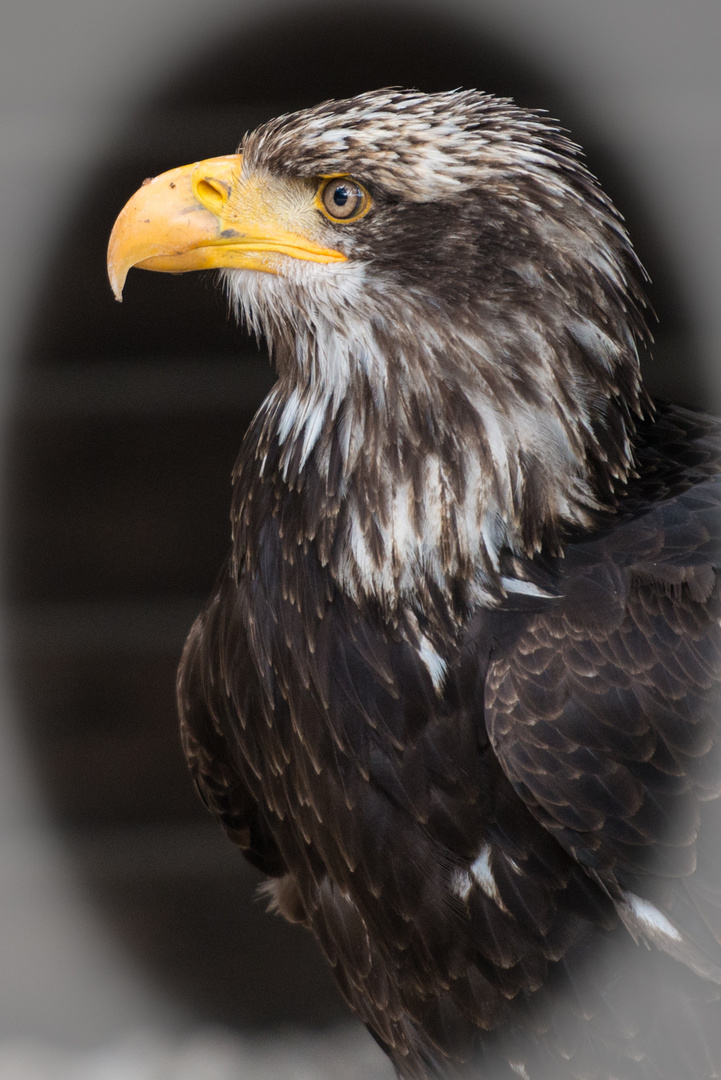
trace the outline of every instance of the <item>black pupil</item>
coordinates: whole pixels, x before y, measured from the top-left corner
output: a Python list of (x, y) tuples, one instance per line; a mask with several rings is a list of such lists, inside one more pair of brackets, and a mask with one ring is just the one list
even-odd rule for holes
[(348, 201), (351, 194), (347, 186), (341, 185), (335, 188), (333, 195), (333, 202), (339, 207), (344, 207)]

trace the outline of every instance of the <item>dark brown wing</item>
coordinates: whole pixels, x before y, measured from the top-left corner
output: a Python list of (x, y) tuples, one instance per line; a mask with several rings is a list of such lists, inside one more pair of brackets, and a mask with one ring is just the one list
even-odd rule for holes
[(238, 760), (227, 743), (225, 732), (237, 727), (237, 715), (228, 694), (227, 645), (235, 643), (230, 655), (240, 669), (233, 672), (234, 685), (246, 683), (251, 690), (254, 680), (244, 677), (243, 667), (247, 665), (248, 650), (235, 640), (242, 629), (236, 620), (228, 627), (228, 612), (222, 602), (227, 571), (221, 577), (221, 586), (194, 624), (187, 639), (178, 673), (178, 701), (182, 744), (195, 785), (204, 804), (219, 819), (229, 836), (242, 850), (250, 862), (267, 874), (277, 877), (286, 873), (286, 867), (267, 823), (266, 812), (260, 799), (238, 767)]
[[(714, 829), (721, 772), (721, 726), (719, 722), (719, 679), (721, 675), (721, 605), (718, 580), (721, 483), (717, 477), (690, 486), (674, 482), (681, 491), (644, 510), (639, 507), (604, 532), (569, 546), (558, 567), (558, 596), (532, 617), (505, 616), (489, 669), (485, 693), (488, 733), (507, 776), (532, 813), (587, 870), (609, 890), (629, 928), (716, 981), (720, 978), (718, 891)], [(670, 924), (654, 913), (657, 909), (669, 916)]]

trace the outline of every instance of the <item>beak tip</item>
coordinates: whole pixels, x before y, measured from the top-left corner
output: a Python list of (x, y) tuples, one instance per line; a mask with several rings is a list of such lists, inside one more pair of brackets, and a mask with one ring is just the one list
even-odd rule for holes
[(125, 281), (127, 274), (127, 270), (118, 272), (118, 269), (111, 260), (108, 260), (108, 264), (107, 268), (110, 285), (117, 302), (122, 302), (122, 297)]

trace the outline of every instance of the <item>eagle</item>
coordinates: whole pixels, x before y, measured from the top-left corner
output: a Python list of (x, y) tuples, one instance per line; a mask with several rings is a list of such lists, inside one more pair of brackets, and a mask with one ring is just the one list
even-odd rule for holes
[(231, 552), (210, 601), (190, 631), (177, 679), (182, 741), (199, 795), (249, 861), (268, 877), (262, 889), (271, 909), (313, 931), (347, 1001), (407, 1080), (466, 1075), (493, 1080), (700, 1080), (721, 1076), (720, 651), (719, 555), (720, 423), (700, 411), (652, 401), (643, 386), (639, 357), (649, 346), (643, 273), (620, 216), (563, 130), (546, 115), (472, 89), (433, 94), (392, 87), (277, 117), (245, 136), (236, 154), (196, 162), (147, 180), (118, 216), (108, 248), (109, 279), (118, 300), (130, 267), (174, 273), (217, 267), (232, 309), (270, 348), (278, 379), (246, 432), (233, 474)]

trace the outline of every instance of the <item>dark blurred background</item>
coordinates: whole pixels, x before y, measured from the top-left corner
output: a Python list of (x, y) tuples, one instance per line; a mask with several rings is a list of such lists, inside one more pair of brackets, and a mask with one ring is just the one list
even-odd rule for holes
[[(252, 897), (259, 878), (234, 851), (196, 799), (179, 750), (174, 697), (175, 668), (186, 632), (209, 592), (228, 546), (229, 475), (245, 429), (273, 379), (266, 355), (234, 325), (211, 275), (171, 276), (131, 272), (121, 306), (113, 300), (104, 273), (104, 252), (115, 215), (144, 178), (196, 159), (232, 152), (245, 131), (278, 113), (385, 85), (417, 86), (427, 91), (476, 86), (557, 116), (586, 151), (588, 164), (625, 215), (635, 245), (654, 282), (648, 292), (659, 321), (647, 380), (654, 394), (718, 408), (718, 384), (709, 376), (709, 326), (704, 327), (674, 248), (679, 243), (642, 185), (643, 154), (659, 152), (652, 134), (644, 150), (643, 109), (659, 122), (648, 100), (658, 72), (625, 73), (617, 55), (608, 55), (608, 95), (616, 110), (625, 78), (639, 131), (633, 156), (622, 152), (634, 135), (626, 127), (615, 141), (602, 103), (588, 108), (579, 56), (594, 46), (569, 9), (568, 66), (551, 63), (544, 17), (559, 19), (558, 4), (543, 1), (534, 7), (516, 2), (519, 33), (497, 17), (497, 7), (451, 5), (287, 5), (265, 17), (221, 4), (214, 33), (205, 25), (197, 49), (184, 42), (175, 64), (165, 54), (161, 78), (144, 77), (144, 92), (114, 111), (95, 158), (79, 158), (50, 243), (32, 269), (32, 298), (14, 347), (19, 360), (9, 381), (4, 451), (4, 575), (10, 696), (21, 723), (21, 742), (45, 823), (78, 895), (131, 962), (133, 972), (191, 1023), (222, 1023), (250, 1030), (288, 1023), (318, 1027), (346, 1019), (346, 1010), (310, 937), (267, 915)], [(665, 8), (638, 1), (617, 14), (619, 53), (626, 34), (643, 32), (637, 18)], [(685, 105), (673, 122), (692, 112), (683, 85), (695, 72), (672, 67), (670, 73)], [(709, 104), (699, 93), (702, 121)]]

